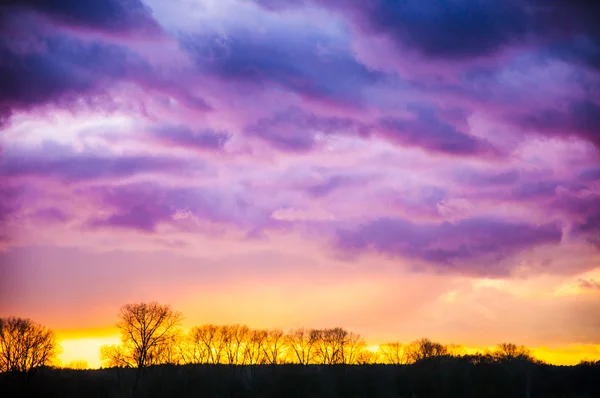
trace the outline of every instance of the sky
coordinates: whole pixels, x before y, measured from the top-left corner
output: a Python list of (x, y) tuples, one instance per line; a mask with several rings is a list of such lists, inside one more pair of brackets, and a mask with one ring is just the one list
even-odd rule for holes
[(600, 43), (599, 6), (585, 0), (450, 0), (446, 1), (352, 0), (25, 0), (2, 2), (0, 10), (0, 316), (26, 316), (56, 331), (63, 342), (62, 361), (81, 359), (100, 367), (99, 345), (119, 341), (115, 325), (121, 304), (156, 300), (184, 313), (184, 327), (211, 323), (283, 328), (340, 326), (364, 336), (371, 344), (427, 338), (481, 349), (506, 341), (529, 346), (539, 358), (561, 365), (600, 357)]

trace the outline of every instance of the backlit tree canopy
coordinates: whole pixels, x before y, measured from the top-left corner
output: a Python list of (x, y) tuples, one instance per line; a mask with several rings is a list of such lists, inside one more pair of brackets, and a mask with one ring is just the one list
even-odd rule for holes
[(112, 366), (128, 366), (141, 368), (160, 363), (168, 363), (180, 331), (179, 326), (182, 319), (181, 313), (172, 310), (169, 305), (161, 305), (155, 302), (150, 303), (128, 304), (121, 308), (117, 325), (121, 333), (121, 344), (117, 346), (102, 347), (101, 354), (104, 360)]
[(55, 358), (58, 351), (57, 341), (54, 333), (43, 326), (28, 319), (14, 317), (0, 318), (0, 372), (29, 372), (41, 366), (49, 365)]

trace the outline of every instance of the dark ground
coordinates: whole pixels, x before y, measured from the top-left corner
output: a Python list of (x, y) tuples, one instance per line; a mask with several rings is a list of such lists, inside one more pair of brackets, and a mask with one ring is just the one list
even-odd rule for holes
[(445, 358), (425, 361), (410, 365), (342, 365), (324, 366), (280, 365), (242, 366), (212, 365), (164, 365), (148, 368), (141, 372), (136, 369), (65, 370), (45, 368), (30, 375), (16, 374), (0, 374), (0, 397), (78, 397), (208, 397), (314, 398), (403, 397), (442, 397), (446, 398), (493, 397), (501, 398), (524, 397), (600, 397), (600, 363), (571, 366), (556, 366), (518, 361), (499, 363), (480, 363), (462, 358)]

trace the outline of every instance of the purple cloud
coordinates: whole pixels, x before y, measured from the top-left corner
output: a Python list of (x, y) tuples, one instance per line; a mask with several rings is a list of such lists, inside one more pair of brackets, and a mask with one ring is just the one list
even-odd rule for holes
[(112, 227), (133, 229), (144, 232), (154, 232), (158, 222), (167, 220), (170, 214), (167, 208), (163, 206), (157, 205), (151, 203), (146, 205), (141, 204), (122, 210), (105, 218), (97, 218), (89, 221), (88, 226), (93, 228), (102, 227)]
[(516, 183), (520, 178), (522, 174), (519, 170), (515, 169), (504, 170), (496, 171), (496, 170), (488, 172), (470, 169), (464, 169), (466, 170), (461, 170), (453, 176), (456, 181), (465, 185), (478, 187), (485, 186), (504, 186)]
[(490, 144), (484, 140), (464, 133), (452, 125), (438, 118), (433, 110), (422, 107), (416, 110), (414, 119), (403, 119), (391, 117), (386, 117), (380, 120), (377, 129), (384, 138), (401, 145), (419, 147), (429, 151), (461, 156), (470, 155), (494, 154), (494, 150)]
[(321, 116), (293, 107), (283, 112), (279, 112), (270, 118), (262, 118), (246, 128), (247, 134), (259, 137), (266, 141), (274, 147), (285, 151), (296, 152), (305, 152), (314, 148), (316, 144), (316, 138), (317, 134), (328, 135), (367, 135), (368, 127), (349, 118), (343, 117)]
[(154, 31), (159, 29), (158, 25), (154, 20), (150, 9), (139, 0), (88, 0), (84, 2), (65, 0), (5, 0), (0, 7), (0, 13), (12, 13), (20, 11), (34, 11), (50, 18), (60, 24), (66, 24), (79, 27), (98, 29), (107, 31), (126, 32), (134, 30)]
[(488, 1), (469, 1), (455, 0), (442, 4), (436, 4), (401, 2), (390, 0), (377, 0), (370, 2), (348, 2), (337, 0), (306, 0), (297, 2), (288, 0), (254, 0), (266, 8), (274, 10), (290, 7), (298, 7), (299, 4), (308, 5), (318, 4), (344, 13), (366, 33), (387, 35), (400, 45), (415, 48), (428, 57), (458, 59), (490, 54), (509, 44), (523, 40), (531, 28), (528, 24), (527, 15), (524, 8), (515, 1), (506, 1), (501, 3)]
[[(588, 242), (594, 245), (600, 249), (600, 211), (597, 206), (595, 213), (594, 212), (585, 219), (585, 221), (576, 226), (575, 231), (586, 236)], [(599, 200), (600, 200), (600, 198), (595, 198)], [(596, 204), (600, 203), (599, 201)]]
[(0, 224), (8, 219), (10, 215), (14, 213), (19, 207), (19, 199), (22, 193), (22, 189), (19, 187), (13, 185), (9, 185), (7, 182), (0, 179), (1, 184), (0, 185)]
[[(81, 2), (28, 0), (0, 6), (0, 33), (0, 119), (25, 110), (15, 120), (24, 122), (1, 139), (29, 145), (35, 134), (26, 125), (46, 122), (26, 112), (44, 106), (63, 108), (112, 95), (124, 103), (141, 99), (147, 107), (142, 116), (118, 109), (124, 125), (150, 125), (144, 134), (128, 135), (126, 154), (69, 151), (13, 152), (10, 145), (0, 158), (0, 178), (4, 181), (56, 180), (75, 184), (61, 187), (96, 205), (99, 212), (87, 221), (90, 228), (127, 229), (156, 233), (162, 223), (195, 233), (193, 223), (215, 223), (257, 232), (277, 224), (271, 216), (274, 211), (288, 212), (287, 225), (324, 210), (315, 229), (323, 237), (341, 225), (382, 216), (355, 229), (339, 230), (337, 246), (350, 252), (371, 250), (472, 274), (509, 275), (509, 256), (537, 245), (558, 243), (562, 233), (556, 224), (534, 225), (541, 217), (563, 220), (571, 234), (598, 245), (598, 160), (590, 156), (571, 163), (553, 159), (553, 152), (570, 148), (563, 138), (585, 139), (600, 148), (600, 107), (597, 101), (598, 30), (582, 1), (534, 0), (497, 2), (452, 0), (439, 5), (392, 1), (305, 0), (291, 3), (281, 0), (256, 0), (269, 10), (295, 6), (293, 12), (276, 14), (248, 6), (258, 23), (231, 18), (216, 23), (222, 31), (203, 34), (185, 24), (171, 37), (162, 31), (160, 47), (148, 42), (149, 29), (156, 26), (149, 9), (138, 0)], [(240, 156), (210, 158), (219, 181), (185, 180), (186, 174), (206, 165), (200, 161), (163, 155), (167, 146), (215, 153), (232, 146)], [(115, 181), (149, 173), (175, 177), (183, 187), (143, 184), (108, 186)], [(452, 223), (426, 224), (417, 223), (470, 213), (490, 215), (495, 204), (503, 204), (497, 218), (471, 218)], [(46, 207), (31, 215), (54, 223), (68, 220), (60, 208)], [(186, 8), (160, 16), (166, 27), (188, 17)], [(6, 194), (6, 203), (0, 203), (0, 221), (15, 213), (14, 199)], [(253, 146), (257, 139), (283, 152), (253, 159), (264, 148)], [(323, 179), (297, 182), (297, 170), (318, 173)], [(537, 135), (561, 138), (537, 145)], [(309, 156), (289, 156), (326, 148), (327, 152)], [(322, 30), (319, 19), (329, 18), (332, 24)], [(84, 189), (84, 181), (107, 186)], [(131, 32), (142, 33), (134, 42), (128, 37)], [(343, 163), (352, 170), (332, 169)], [(226, 126), (223, 131), (201, 126)], [(198, 93), (212, 100), (209, 106)], [(541, 152), (552, 144), (550, 154)]]
[(32, 219), (46, 223), (61, 223), (66, 222), (69, 218), (63, 211), (55, 207), (47, 207), (49, 208), (44, 208), (36, 211), (30, 216)]
[[(210, 34), (202, 36), (187, 35), (182, 40), (182, 47), (189, 52), (196, 61), (199, 72), (211, 74), (227, 82), (256, 87), (269, 86), (278, 87), (295, 93), (304, 98), (332, 101), (341, 104), (360, 104), (363, 88), (379, 80), (381, 74), (370, 70), (354, 58), (347, 44), (319, 33), (272, 28), (267, 24), (261, 32), (253, 29), (231, 31), (226, 34)], [(323, 49), (334, 48), (338, 50), (324, 53)]]
[(267, 9), (276, 11), (283, 8), (296, 8), (310, 5), (328, 8), (335, 12), (345, 14), (364, 34), (385, 35), (401, 47), (414, 49), (430, 59), (461, 60), (497, 54), (508, 48), (535, 44), (558, 56), (596, 68), (600, 67), (600, 30), (597, 23), (600, 8), (596, 3), (582, 0), (571, 1), (559, 0), (509, 0), (500, 2), (485, 0), (453, 0), (439, 4), (385, 0), (376, 0), (368, 2), (350, 2), (342, 0), (252, 0)]
[(275, 147), (284, 151), (303, 152), (309, 151), (315, 148), (317, 135), (345, 135), (366, 138), (375, 136), (382, 137), (391, 142), (403, 146), (419, 147), (429, 151), (461, 156), (476, 155), (496, 155), (497, 151), (485, 140), (463, 133), (451, 124), (440, 119), (431, 108), (422, 106), (418, 107), (410, 106), (415, 114), (414, 118), (404, 118), (384, 117), (376, 123), (364, 123), (345, 117), (319, 116), (313, 113), (297, 108), (291, 108), (284, 112), (280, 112), (270, 118), (262, 118), (245, 129), (248, 134), (262, 138)]
[(222, 150), (226, 143), (230, 140), (232, 135), (226, 132), (206, 129), (195, 131), (185, 126), (179, 125), (159, 128), (152, 131), (151, 134), (156, 139), (163, 144), (177, 146), (191, 149), (206, 150)]
[(581, 172), (580, 176), (583, 180), (588, 181), (596, 181), (600, 180), (600, 167), (595, 167), (593, 168), (589, 168)]
[[(150, 66), (140, 57), (123, 47), (99, 42), (84, 42), (62, 35), (38, 37), (43, 49), (36, 48), (29, 51), (22, 51), (13, 43), (0, 38), (0, 73), (3, 77), (0, 82), (0, 109), (6, 122), (13, 110), (29, 110), (37, 106), (49, 103), (63, 106), (74, 103), (79, 99), (103, 91), (115, 82), (124, 80), (139, 81), (145, 76), (149, 80)], [(30, 46), (26, 42), (21, 45)]]
[(107, 216), (96, 217), (88, 221), (88, 226), (93, 228), (102, 227), (115, 227), (131, 229), (147, 232), (154, 232), (158, 223), (179, 223), (184, 229), (189, 226), (192, 220), (208, 221), (221, 224), (229, 224), (245, 229), (259, 228), (273, 222), (270, 218), (272, 210), (260, 204), (254, 204), (246, 199), (241, 194), (232, 193), (213, 187), (178, 188), (148, 183), (144, 184), (130, 184), (111, 187), (101, 187), (89, 190), (79, 190), (78, 194), (90, 197), (99, 207), (111, 213)]
[(48, 156), (32, 153), (10, 154), (0, 159), (0, 176), (5, 178), (14, 177), (39, 177), (54, 178), (67, 182), (73, 182), (106, 178), (109, 179), (126, 177), (142, 173), (155, 172), (182, 172), (190, 169), (191, 165), (182, 159), (153, 156), (115, 156), (87, 154), (64, 154), (56, 156)]
[(373, 177), (364, 177), (349, 175), (336, 174), (325, 179), (325, 181), (309, 185), (303, 188), (310, 195), (315, 198), (325, 197), (337, 190), (348, 188), (354, 188), (358, 186), (366, 186)]
[(498, 220), (479, 218), (461, 220), (455, 223), (446, 222), (439, 224), (416, 224), (400, 218), (382, 218), (362, 225), (353, 230), (339, 230), (336, 243), (338, 249), (351, 252), (360, 252), (373, 251), (393, 257), (401, 257), (438, 264), (440, 271), (457, 272), (485, 276), (505, 276), (510, 274), (510, 267), (501, 261), (511, 255), (542, 244), (557, 244), (561, 238), (561, 226), (557, 224), (535, 225)]
[(524, 10), (514, 1), (497, 2), (485, 1), (470, 1), (454, 0), (441, 5), (407, 2), (398, 2), (390, 0), (382, 0), (360, 6), (355, 12), (355, 17), (366, 30), (386, 34), (402, 45), (416, 48), (428, 57), (458, 59), (490, 54), (509, 44), (522, 40), (528, 31), (528, 27)]
[(571, 105), (565, 110), (557, 109), (545, 109), (538, 112), (530, 112), (516, 118), (515, 122), (525, 128), (539, 131), (551, 135), (568, 137), (574, 135), (581, 137), (600, 147), (600, 106), (596, 103), (589, 100), (585, 100), (569, 104)]
[(12, 237), (11, 224), (19, 219), (18, 218), (27, 207), (29, 203), (33, 202), (38, 198), (44, 195), (43, 190), (38, 188), (33, 185), (28, 185), (21, 182), (14, 182), (4, 177), (0, 176), (0, 244), (8, 243), (12, 241)]

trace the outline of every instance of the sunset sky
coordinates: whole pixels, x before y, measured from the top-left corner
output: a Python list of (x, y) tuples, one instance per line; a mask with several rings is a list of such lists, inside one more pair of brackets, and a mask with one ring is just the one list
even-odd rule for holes
[(530, 0), (369, 1), (347, 0), (28, 0), (4, 2), (0, 9), (0, 316), (24, 316), (55, 330), (63, 342), (62, 362), (80, 358), (100, 367), (99, 345), (119, 341), (115, 326), (121, 304), (155, 300), (184, 313), (184, 326), (242, 323), (252, 327), (343, 327), (364, 336), (370, 344), (426, 338), (482, 349), (506, 341), (529, 346), (539, 358), (562, 365), (600, 357), (600, 29), (598, 7), (592, 1)]

